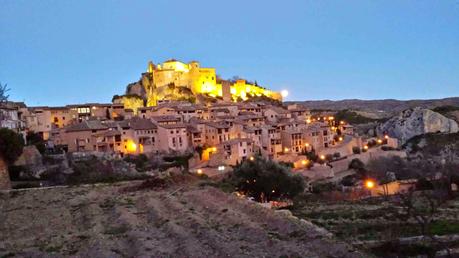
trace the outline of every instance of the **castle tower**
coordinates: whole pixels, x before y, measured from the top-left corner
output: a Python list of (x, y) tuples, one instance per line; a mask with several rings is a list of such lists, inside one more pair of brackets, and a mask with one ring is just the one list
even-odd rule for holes
[(222, 83), (222, 95), (223, 101), (231, 102), (230, 101), (232, 100), (231, 89), (231, 83), (229, 81), (225, 80), (223, 80)]
[(149, 61), (147, 69), (147, 72), (151, 74), (151, 72), (152, 74), (155, 68), (155, 66), (152, 61)]

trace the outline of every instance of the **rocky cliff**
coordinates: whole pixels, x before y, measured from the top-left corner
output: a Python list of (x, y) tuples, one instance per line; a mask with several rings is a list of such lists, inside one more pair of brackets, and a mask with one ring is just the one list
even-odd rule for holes
[(398, 138), (402, 144), (414, 136), (430, 133), (455, 133), (459, 131), (459, 128), (457, 122), (429, 109), (426, 109), (419, 107), (408, 109), (403, 111), (377, 127), (378, 134), (387, 134), (392, 137)]

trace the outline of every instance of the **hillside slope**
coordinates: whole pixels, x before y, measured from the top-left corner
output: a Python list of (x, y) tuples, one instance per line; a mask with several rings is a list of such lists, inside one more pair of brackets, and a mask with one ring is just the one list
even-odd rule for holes
[(285, 255), (292, 257), (361, 257), (358, 253), (352, 251), (347, 245), (336, 242), (325, 237), (311, 226), (296, 219), (279, 214), (258, 205), (222, 192), (215, 188), (194, 186), (172, 187), (161, 190), (147, 190), (125, 191), (140, 182), (131, 182), (126, 184), (32, 190), (0, 194), (0, 255), (17, 255), (29, 257), (59, 256), (96, 257), (264, 257), (278, 257)]
[(356, 110), (377, 111), (397, 113), (410, 108), (419, 107), (432, 109), (433, 108), (443, 106), (459, 106), (459, 97), (450, 97), (452, 98), (417, 100), (397, 100), (393, 99), (373, 100), (368, 100), (350, 99), (333, 101), (331, 100), (303, 101), (294, 101), (289, 103), (299, 103), (310, 109), (329, 109), (334, 110), (351, 109)]

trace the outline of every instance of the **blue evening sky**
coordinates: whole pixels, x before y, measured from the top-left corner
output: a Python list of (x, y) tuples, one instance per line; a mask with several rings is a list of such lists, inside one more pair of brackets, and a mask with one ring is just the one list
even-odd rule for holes
[(217, 67), (217, 73), (226, 79), (235, 75), (249, 79), (274, 90), (288, 89), (291, 93), (287, 100), (340, 99), (354, 98), (371, 99), (393, 98), (402, 99), (425, 98), (440, 98), (459, 95), (459, 0), (423, 1), (380, 1), (376, 0), (358, 1), (331, 0), (327, 1), (288, 0), (284, 1), (250, 0), (212, 1), (187, 1), (157, 0), (140, 1), (58, 0), (50, 1), (0, 0), (0, 83), (9, 83), (11, 100), (24, 101), (29, 105), (59, 105), (88, 102), (109, 102), (114, 94), (122, 94), (127, 84), (138, 80), (150, 60), (157, 63), (173, 57), (183, 61), (199, 60), (202, 66)]

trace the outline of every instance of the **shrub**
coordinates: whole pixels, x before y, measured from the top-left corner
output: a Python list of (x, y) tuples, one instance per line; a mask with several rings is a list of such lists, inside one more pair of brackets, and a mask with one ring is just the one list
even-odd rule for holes
[(136, 168), (136, 170), (140, 171), (144, 171), (148, 170), (148, 157), (144, 154), (141, 154), (137, 155), (128, 155), (123, 159), (127, 162), (135, 164)]
[(316, 193), (329, 192), (333, 191), (337, 189), (335, 184), (331, 182), (327, 182), (329, 183), (322, 183), (314, 185), (313, 186), (313, 193)]
[(290, 162), (285, 162), (281, 161), (280, 163), (279, 161), (279, 165), (286, 166), (284, 167), (290, 168), (294, 168), (294, 163)]
[(360, 175), (364, 176), (366, 174), (366, 170), (365, 165), (360, 159), (356, 158), (352, 160), (351, 161), (349, 165), (349, 169), (353, 169)]
[(71, 166), (75, 172), (67, 176), (66, 182), (69, 184), (101, 183), (111, 183), (120, 181), (140, 179), (144, 179), (149, 178), (147, 175), (141, 174), (134, 175), (130, 174), (123, 174), (118, 172), (114, 170), (112, 165), (110, 162), (106, 162), (99, 160), (95, 157), (88, 160), (76, 162)]
[(373, 147), (373, 146), (377, 145), (377, 142), (374, 140), (370, 140), (370, 142), (369, 140), (367, 144), (369, 148)]
[(187, 154), (180, 155), (174, 156), (166, 156), (162, 159), (165, 160), (163, 161), (170, 162), (169, 164), (165, 164), (164, 163), (163, 168), (166, 167), (166, 169), (172, 167), (177, 167), (181, 168), (182, 172), (185, 173), (189, 172), (189, 158), (190, 160), (193, 156), (192, 152)]
[(0, 156), (2, 156), (7, 163), (10, 164), (14, 163), (17, 159), (22, 154), (24, 143), (24, 141), (21, 135), (17, 133), (12, 130), (5, 128), (0, 128)]
[(32, 132), (28, 132), (26, 137), (27, 143), (27, 145), (34, 145), (41, 154), (43, 154), (46, 150), (45, 142), (44, 141), (40, 134)]
[(352, 146), (352, 150), (354, 154), (360, 154), (361, 152), (360, 148), (356, 146), (354, 146), (353, 148)]
[(312, 151), (306, 152), (304, 153), (305, 155), (308, 159), (309, 160), (315, 162), (319, 159), (319, 158), (314, 149), (310, 150)]
[(386, 151), (396, 150), (395, 149), (395, 148), (388, 146), (381, 146), (381, 150)]

